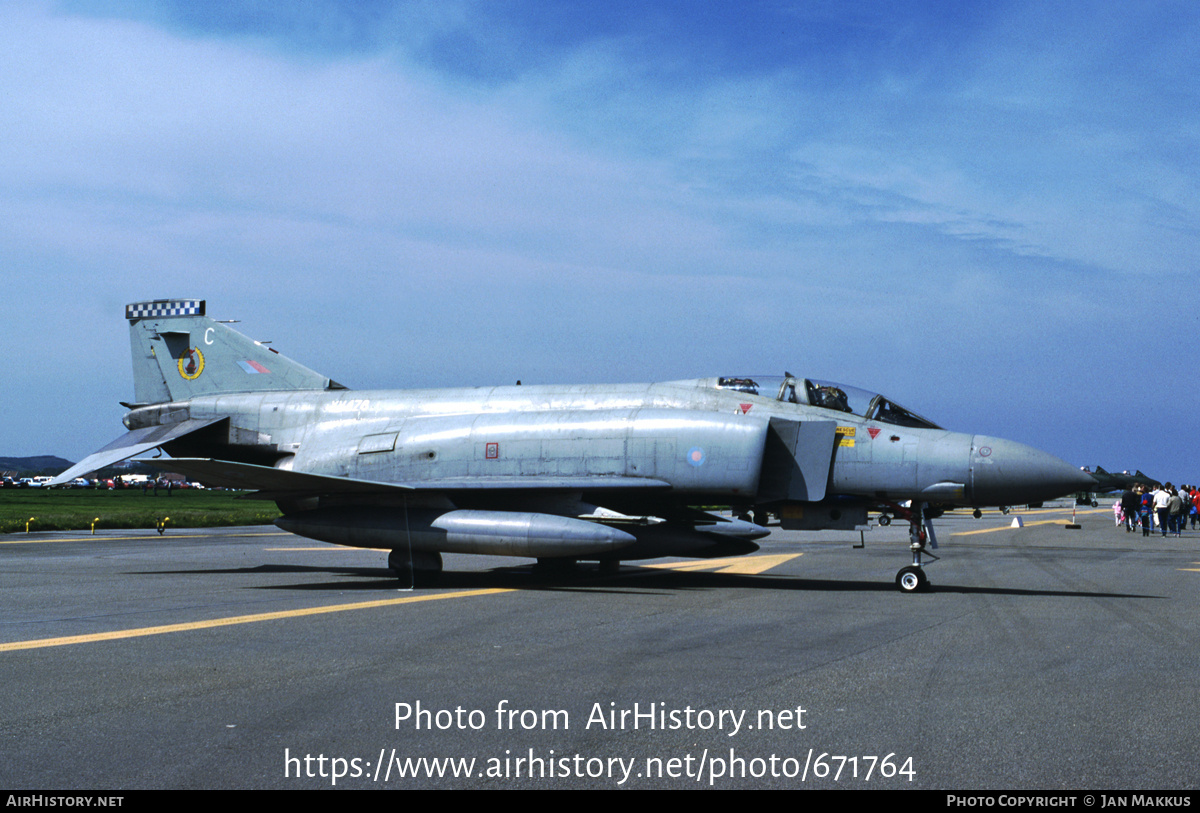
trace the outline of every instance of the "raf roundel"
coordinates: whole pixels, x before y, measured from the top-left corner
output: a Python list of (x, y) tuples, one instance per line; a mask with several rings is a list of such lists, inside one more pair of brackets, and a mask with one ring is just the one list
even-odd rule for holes
[(703, 449), (699, 447), (693, 447), (687, 452), (686, 459), (689, 465), (696, 467), (701, 466), (704, 462), (705, 458), (705, 454)]
[(204, 356), (198, 348), (191, 348), (180, 357), (177, 364), (179, 373), (185, 380), (194, 380), (200, 376), (204, 369)]

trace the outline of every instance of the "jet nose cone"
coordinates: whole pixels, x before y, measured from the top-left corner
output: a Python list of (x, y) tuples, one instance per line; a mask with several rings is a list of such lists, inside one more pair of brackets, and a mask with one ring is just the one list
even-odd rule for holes
[(977, 435), (974, 439), (971, 452), (972, 495), (975, 505), (1007, 505), (1040, 502), (1068, 494), (1093, 488), (1096, 481), (1091, 475), (1058, 458), (1029, 446), (1000, 438)]

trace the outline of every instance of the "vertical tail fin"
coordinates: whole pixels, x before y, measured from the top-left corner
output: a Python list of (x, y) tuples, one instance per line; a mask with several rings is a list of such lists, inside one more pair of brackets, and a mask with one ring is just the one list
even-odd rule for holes
[(184, 400), (198, 396), (240, 392), (328, 389), (344, 389), (341, 385), (275, 352), (205, 315), (205, 300), (184, 299), (180, 300), (158, 300), (129, 304), (125, 316), (129, 320), (136, 402), (140, 405)]

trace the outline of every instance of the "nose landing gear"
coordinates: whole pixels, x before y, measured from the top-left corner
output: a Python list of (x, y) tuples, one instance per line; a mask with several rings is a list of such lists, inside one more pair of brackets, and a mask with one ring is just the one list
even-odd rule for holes
[(926, 547), (937, 549), (937, 544), (932, 525), (925, 515), (926, 503), (913, 504), (911, 510), (892, 505), (893, 511), (897, 516), (908, 520), (910, 525), (910, 547), (913, 557), (913, 564), (902, 568), (896, 574), (896, 586), (901, 592), (908, 593), (922, 592), (930, 589), (930, 583), (924, 567), (923, 557), (936, 561), (938, 557), (929, 552)]

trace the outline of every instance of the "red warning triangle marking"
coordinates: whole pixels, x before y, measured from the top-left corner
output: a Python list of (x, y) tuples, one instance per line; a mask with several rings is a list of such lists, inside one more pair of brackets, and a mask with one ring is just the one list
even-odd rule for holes
[(881, 431), (878, 427), (868, 427), (867, 431), (872, 439), (875, 439)]
[(753, 405), (748, 403), (741, 403), (740, 406), (742, 413), (745, 414), (749, 412)]

